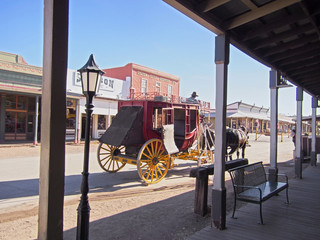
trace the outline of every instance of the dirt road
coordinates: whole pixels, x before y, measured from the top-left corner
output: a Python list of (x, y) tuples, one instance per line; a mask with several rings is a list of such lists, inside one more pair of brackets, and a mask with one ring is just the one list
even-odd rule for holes
[[(194, 162), (181, 161), (179, 166), (169, 171), (165, 179), (158, 184), (148, 186), (144, 186), (136, 179), (134, 170), (124, 170), (123, 176), (135, 184), (128, 186), (124, 183), (120, 183), (109, 188), (90, 189), (89, 199), (91, 208), (90, 217), (90, 239), (184, 239), (210, 224), (210, 216), (202, 217), (193, 214), (194, 186), (194, 179), (189, 177), (190, 168), (197, 166)], [(26, 204), (22, 203), (18, 206), (6, 209), (0, 215), (0, 239), (37, 239), (37, 215), (38, 211), (37, 204)], [(75, 239), (76, 229), (77, 210), (80, 195), (74, 195), (65, 197), (64, 216), (64, 239)], [(262, 136), (255, 142), (253, 134), (250, 138), (250, 146), (246, 151), (246, 156), (250, 162), (263, 161), (269, 164), (269, 137)], [(292, 177), (294, 169), (292, 158), (293, 145), (290, 138), (285, 137), (283, 142), (279, 142), (278, 151), (279, 171), (287, 173)], [(21, 153), (39, 155), (39, 147), (34, 148), (26, 146), (15, 150), (4, 148), (0, 148), (0, 162), (3, 154), (11, 154), (14, 158)], [(226, 175), (226, 183), (228, 204), (227, 209), (231, 211), (232, 201), (232, 191), (229, 176)], [(83, 151), (83, 146), (67, 145), (66, 152)], [(91, 151), (96, 151), (97, 144), (93, 143), (91, 147)], [(209, 191), (209, 204), (211, 204), (211, 195)], [(103, 176), (109, 174), (101, 172)], [(209, 181), (212, 185), (212, 177)]]

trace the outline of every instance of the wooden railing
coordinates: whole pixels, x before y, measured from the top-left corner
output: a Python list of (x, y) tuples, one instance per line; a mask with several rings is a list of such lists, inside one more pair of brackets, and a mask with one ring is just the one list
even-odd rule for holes
[[(130, 91), (130, 100), (140, 100), (157, 101), (161, 101), (173, 103), (188, 103), (187, 100), (187, 98), (173, 95), (169, 96), (168, 94), (156, 92), (138, 92)], [(199, 106), (200, 104), (200, 109), (203, 110), (209, 111), (210, 109), (210, 104), (211, 103), (199, 100), (198, 101)]]

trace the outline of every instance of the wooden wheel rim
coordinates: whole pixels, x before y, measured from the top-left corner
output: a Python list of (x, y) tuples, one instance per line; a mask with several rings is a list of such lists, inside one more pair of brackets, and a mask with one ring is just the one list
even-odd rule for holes
[(145, 183), (149, 184), (153, 184), (158, 182), (162, 180), (165, 176), (170, 166), (170, 160), (169, 155), (166, 154), (162, 141), (158, 139), (151, 139), (144, 144), (140, 150), (138, 155), (137, 162), (137, 169), (140, 177)]
[(114, 159), (114, 155), (120, 153), (124, 154), (125, 152), (125, 147), (123, 146), (117, 147), (109, 145), (104, 143), (100, 143), (98, 147), (97, 156), (98, 162), (101, 168), (106, 171), (112, 173), (114, 173), (118, 171), (124, 167), (127, 164), (120, 161)]

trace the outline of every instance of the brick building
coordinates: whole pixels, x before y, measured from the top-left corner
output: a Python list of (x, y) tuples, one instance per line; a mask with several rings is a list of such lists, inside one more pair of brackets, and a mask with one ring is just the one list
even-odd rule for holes
[(179, 88), (180, 78), (176, 76), (143, 66), (134, 63), (130, 63), (122, 67), (119, 67), (106, 69), (102, 70), (105, 71), (107, 76), (110, 77), (125, 80), (130, 80), (131, 83), (130, 88), (130, 98), (133, 99), (145, 98), (150, 99), (154, 98), (156, 96), (164, 96), (169, 98), (167, 99), (175, 99), (179, 97)]

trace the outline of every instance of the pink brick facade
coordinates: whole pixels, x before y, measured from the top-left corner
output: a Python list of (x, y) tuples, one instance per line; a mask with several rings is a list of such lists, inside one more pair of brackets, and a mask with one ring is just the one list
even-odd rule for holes
[(127, 76), (131, 78), (131, 82), (130, 91), (136, 95), (136, 96), (142, 93), (146, 93), (149, 95), (157, 95), (166, 96), (170, 95), (174, 97), (179, 97), (179, 88), (180, 78), (176, 76), (156, 70), (133, 63), (130, 63), (122, 67), (112, 68), (103, 70), (107, 73), (105, 75), (109, 77), (125, 80)]

